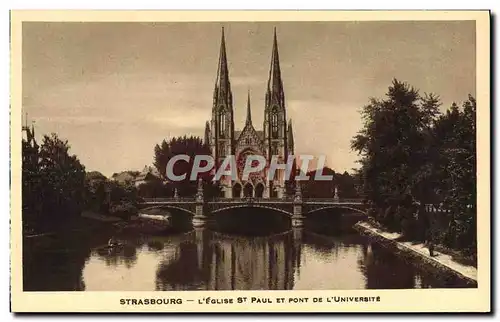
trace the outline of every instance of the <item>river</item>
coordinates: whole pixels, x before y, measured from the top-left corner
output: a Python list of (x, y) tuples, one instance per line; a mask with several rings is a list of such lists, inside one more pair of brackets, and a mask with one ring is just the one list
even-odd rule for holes
[(125, 245), (119, 249), (111, 250), (104, 247), (111, 233), (107, 232), (80, 236), (71, 234), (67, 237), (46, 241), (44, 246), (31, 246), (37, 248), (24, 254), (24, 290), (29, 291), (137, 291), (202, 290), (331, 290), (437, 288), (466, 287), (459, 279), (435, 277), (403, 261), (385, 249), (350, 229), (334, 230), (327, 232), (307, 227), (303, 229), (286, 229), (280, 232), (271, 232), (259, 236), (220, 232), (208, 228), (192, 229), (179, 233), (162, 236), (132, 237), (124, 239)]

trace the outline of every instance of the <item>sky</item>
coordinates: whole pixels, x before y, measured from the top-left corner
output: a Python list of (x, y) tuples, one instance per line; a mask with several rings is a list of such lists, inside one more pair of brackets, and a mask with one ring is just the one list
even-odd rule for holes
[(164, 139), (187, 134), (203, 137), (205, 121), (210, 119), (222, 27), (224, 26), (236, 128), (241, 130), (245, 123), (247, 91), (251, 93), (252, 121), (257, 130), (262, 129), (265, 93), (270, 62), (274, 27), (277, 31), (280, 62), (286, 100), (287, 117), (292, 119), (296, 154), (326, 154), (327, 165), (339, 173), (357, 167), (359, 156), (350, 149), (350, 140), (363, 127), (359, 111), (369, 102), (370, 97), (383, 98), (393, 78), (407, 82), (423, 93), (434, 93), (440, 96), (444, 110), (454, 102), (461, 103), (471, 94), (475, 96), (475, 21), (364, 21), (360, 22), (222, 22), (139, 23), (135, 22), (23, 22), (23, 116), (28, 113), (28, 124), (34, 121), (37, 137), (54, 132), (70, 143), (72, 153), (77, 155), (88, 171), (99, 171), (108, 176), (124, 170), (139, 170), (153, 162), (153, 147)]

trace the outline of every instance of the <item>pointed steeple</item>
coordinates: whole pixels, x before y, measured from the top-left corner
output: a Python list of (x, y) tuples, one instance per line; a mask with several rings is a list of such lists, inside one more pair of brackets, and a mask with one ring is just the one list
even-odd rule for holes
[(210, 143), (213, 154), (217, 162), (222, 161), (218, 158), (223, 157), (227, 154), (234, 154), (234, 128), (233, 101), (231, 88), (229, 78), (224, 29), (222, 27), (221, 34), (221, 40), (218, 66), (214, 92), (213, 96), (212, 115), (210, 131)]
[(226, 49), (225, 41), (224, 28), (222, 27), (221, 43), (220, 50), (218, 66), (215, 88), (214, 96), (216, 96), (219, 98), (227, 98), (231, 96), (231, 91), (230, 87), (228, 67)]
[(279, 59), (278, 46), (277, 41), (276, 28), (274, 28), (274, 36), (272, 53), (270, 71), (269, 70), (268, 91), (277, 94), (281, 94), (283, 91), (283, 86), (281, 77), (281, 73)]
[(250, 97), (250, 90), (248, 90), (247, 105), (247, 109), (246, 124), (252, 124), (251, 116), (251, 112)]

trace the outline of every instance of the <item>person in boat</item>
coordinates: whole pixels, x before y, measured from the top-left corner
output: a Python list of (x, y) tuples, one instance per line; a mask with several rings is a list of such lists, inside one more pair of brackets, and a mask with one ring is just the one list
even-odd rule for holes
[(113, 237), (111, 237), (108, 242), (108, 247), (112, 247), (119, 246), (119, 242)]

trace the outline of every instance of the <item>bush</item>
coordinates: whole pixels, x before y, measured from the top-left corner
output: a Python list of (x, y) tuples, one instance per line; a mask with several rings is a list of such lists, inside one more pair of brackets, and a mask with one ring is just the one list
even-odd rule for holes
[(122, 202), (123, 203), (116, 204), (111, 206), (110, 214), (114, 216), (119, 217), (124, 220), (129, 220), (132, 216), (137, 214), (138, 210), (134, 205), (130, 203)]

